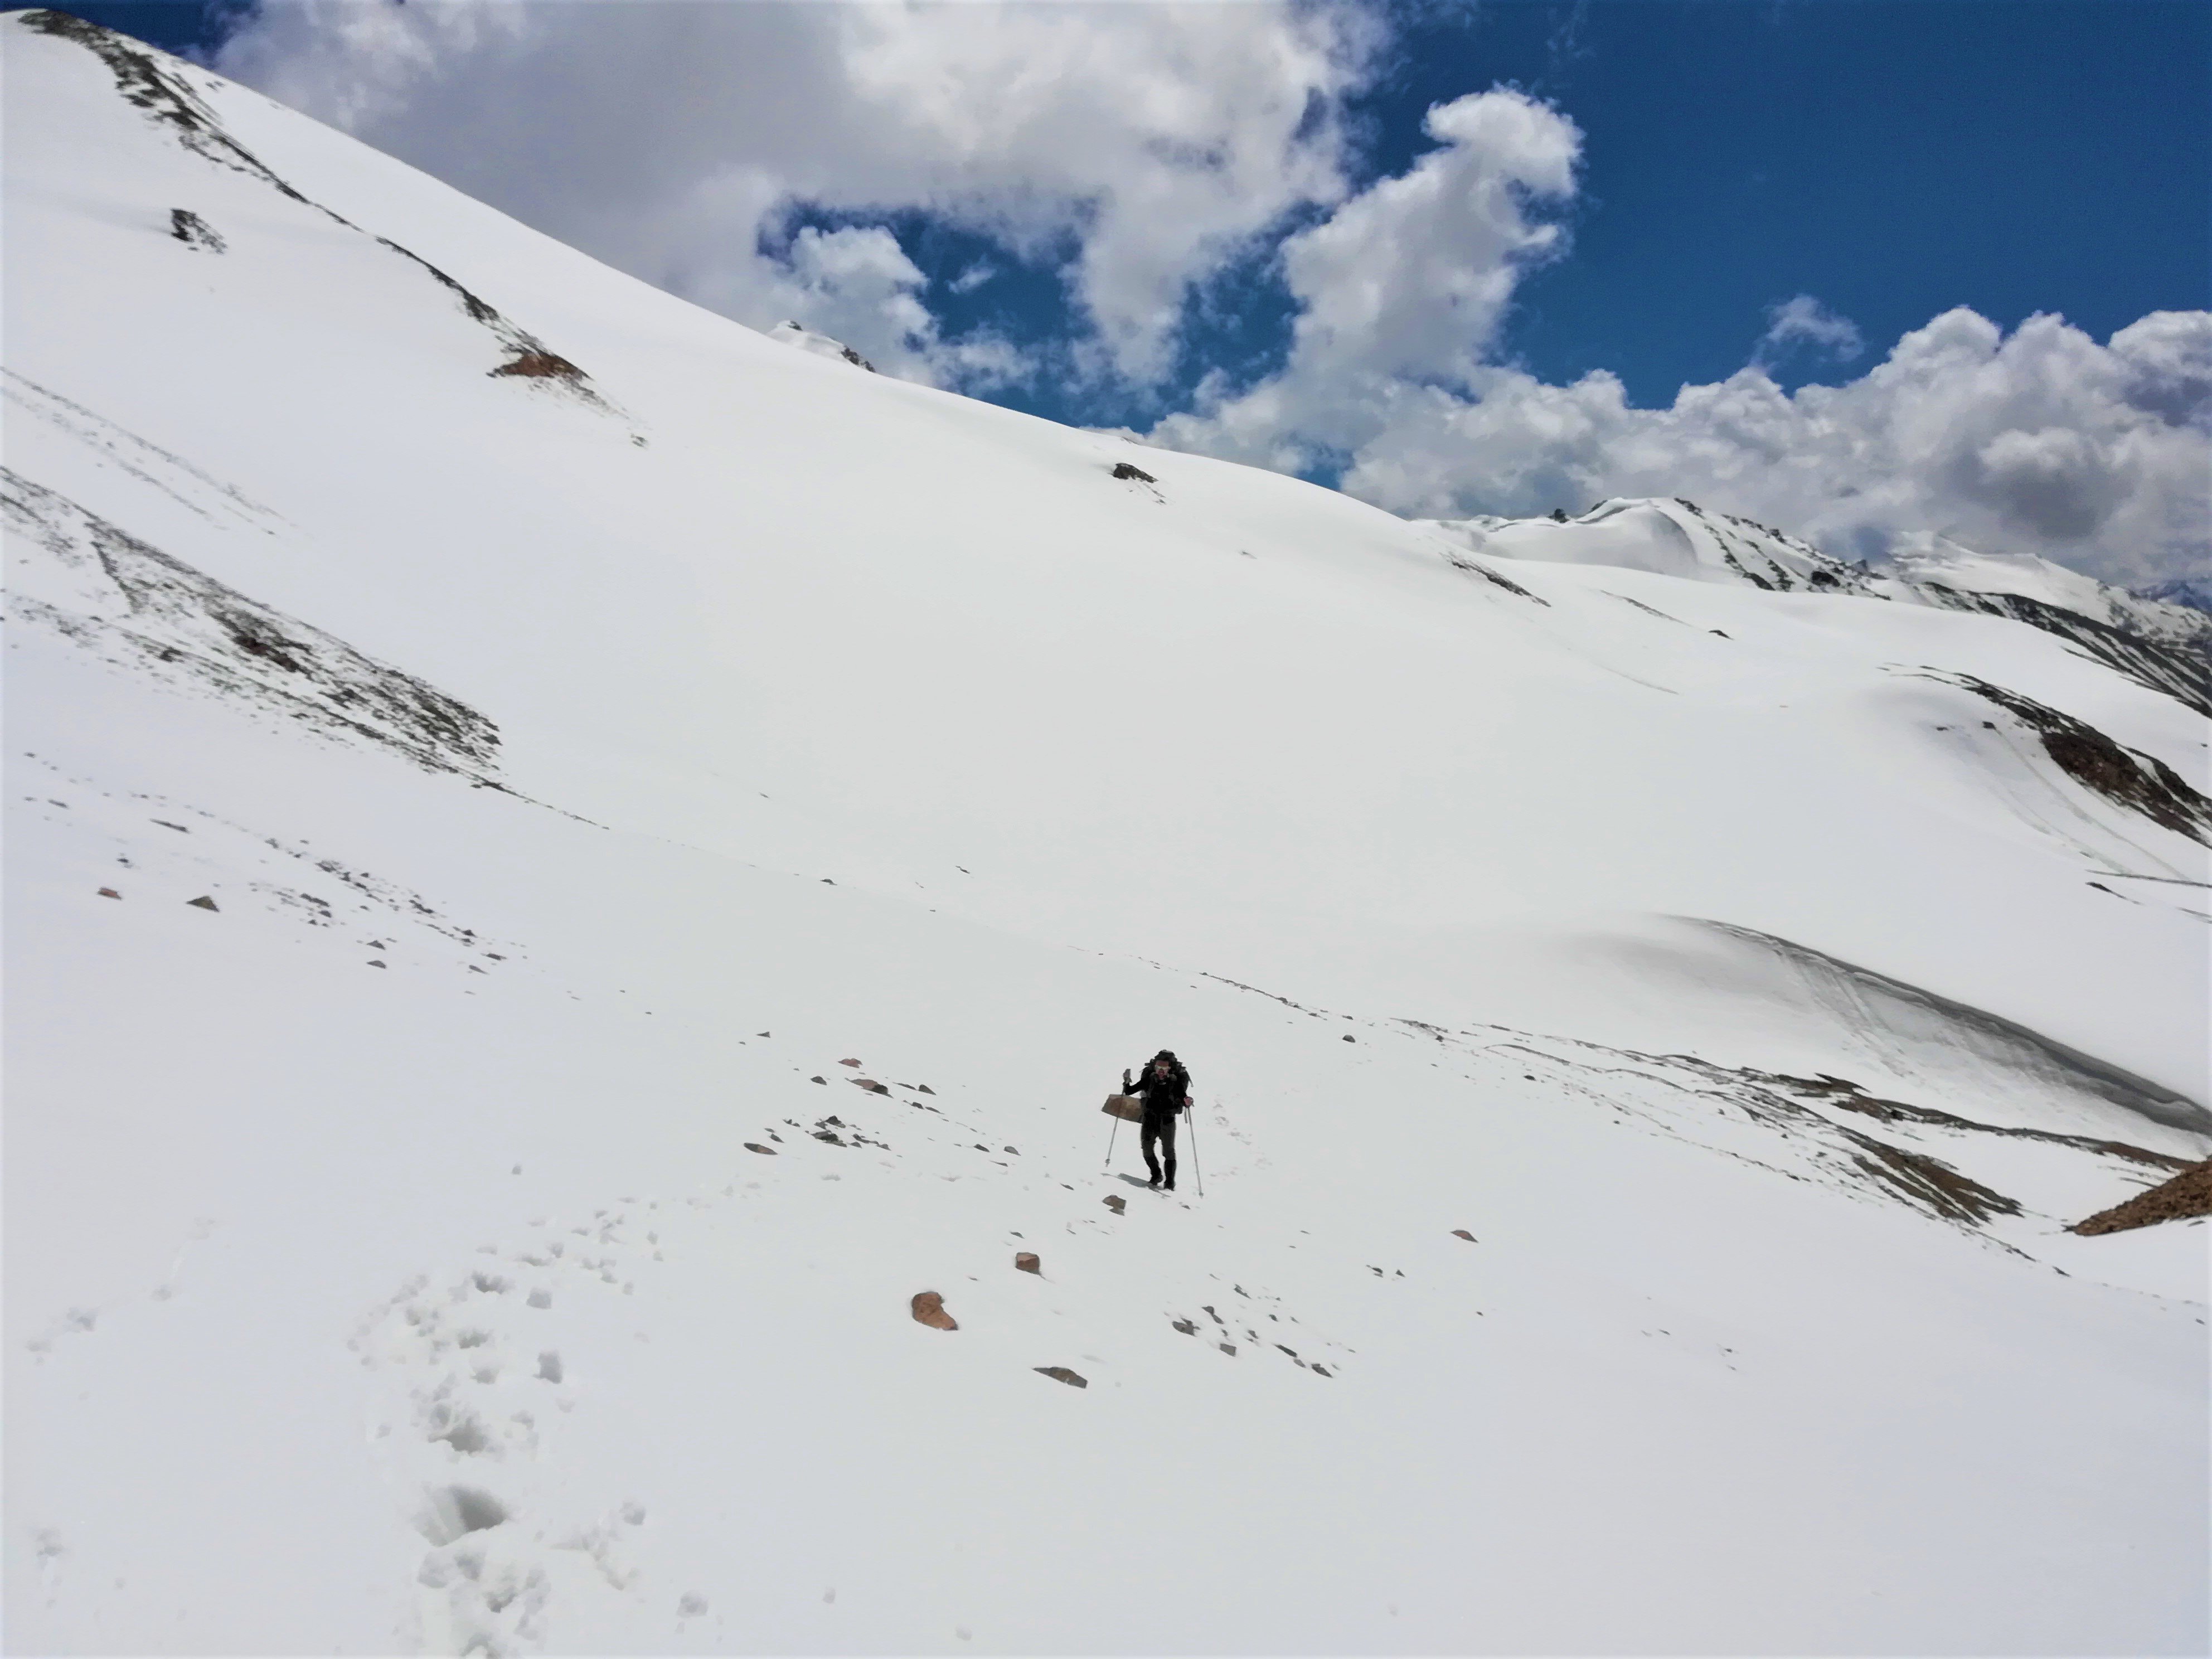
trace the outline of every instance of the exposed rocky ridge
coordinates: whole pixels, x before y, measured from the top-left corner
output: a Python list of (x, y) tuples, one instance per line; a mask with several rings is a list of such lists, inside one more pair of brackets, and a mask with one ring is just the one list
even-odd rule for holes
[(106, 659), (173, 684), (187, 684), (302, 723), (325, 734), (388, 748), (428, 769), (451, 771), (494, 785), (500, 739), (495, 723), (463, 702), (399, 669), (376, 661), (322, 630), (257, 602), (79, 507), (52, 490), (0, 468), (0, 511), (9, 533), (9, 615), (58, 632)]
[(2034, 732), (2051, 761), (2081, 786), (2177, 833), (2212, 847), (2212, 799), (2199, 793), (2159, 758), (2126, 747), (2082, 721), (2021, 694), (1967, 675), (1923, 669), (1924, 676), (1964, 687), (2005, 710)]
[[(612, 410), (582, 370), (437, 266), (387, 237), (368, 231), (331, 208), (306, 196), (261, 161), (226, 129), (212, 108), (177, 71), (185, 66), (111, 30), (59, 11), (37, 10), (21, 15), (24, 27), (85, 46), (111, 70), (122, 98), (169, 129), (183, 147), (220, 166), (258, 179), (285, 197), (370, 240), (413, 264), (450, 294), (471, 319), (488, 330), (507, 355), (505, 361), (487, 371), (489, 374), (552, 383), (595, 409)], [(197, 216), (180, 210), (172, 234), (221, 252), (222, 240)]]
[(1913, 584), (1924, 602), (1948, 608), (2009, 617), (2073, 641), (2102, 662), (2147, 686), (2172, 696), (2199, 714), (2212, 717), (2212, 631), (2194, 643), (2154, 637), (2025, 595), (1977, 592), (1933, 582)]
[(2078, 1235), (2094, 1236), (2212, 1215), (2212, 1159), (2187, 1167), (2166, 1182), (2073, 1224), (2069, 1231)]
[(807, 329), (795, 320), (787, 319), (764, 331), (769, 338), (811, 354), (840, 361), (873, 374), (879, 371), (857, 350), (833, 337)]

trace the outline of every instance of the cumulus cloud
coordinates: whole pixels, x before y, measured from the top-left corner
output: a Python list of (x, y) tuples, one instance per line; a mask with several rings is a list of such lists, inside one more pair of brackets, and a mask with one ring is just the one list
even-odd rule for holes
[(1617, 377), (1598, 373), (1559, 387), (1507, 368), (1484, 370), (1464, 395), (1436, 389), (1400, 401), (1344, 474), (1346, 489), (1395, 510), (1429, 517), (1580, 509), (1607, 495), (1678, 495), (1788, 528), (1844, 556), (1880, 556), (1899, 533), (1931, 529), (1984, 550), (2033, 552), (2123, 585), (2203, 572), (2212, 534), (2212, 313), (2155, 313), (2100, 343), (2055, 316), (2033, 317), (2009, 335), (1969, 309), (1959, 308), (1905, 336), (1883, 362), (1856, 381), (1784, 392), (1755, 364), (1718, 384), (1684, 387), (1666, 409), (1632, 409)]
[(1346, 191), (1340, 99), (1368, 73), (1382, 36), (1370, 15), (1348, 5), (972, 6), (566, 3), (525, 6), (486, 0), (301, 0), (260, 9), (221, 50), (217, 67), (638, 276), (760, 326), (787, 315), (848, 340), (887, 368), (953, 384), (1006, 371), (1004, 343), (946, 341), (916, 313), (927, 299), (888, 231), (783, 235), (801, 209), (852, 218), (919, 210), (999, 240), (1013, 257), (1047, 262), (1064, 274), (1102, 371), (1144, 385), (1165, 373), (1188, 295), (1289, 214), (1337, 201)]
[(947, 285), (955, 295), (965, 295), (984, 285), (998, 274), (997, 268), (987, 261), (979, 261), (963, 269)]
[(1283, 245), (1281, 264), (1299, 312), (1285, 368), (1260, 384), (1237, 390), (1217, 376), (1201, 383), (1193, 408), (1157, 423), (1151, 441), (1294, 471), (1337, 471), (1346, 491), (1410, 516), (1530, 515), (1618, 495), (1680, 495), (1786, 527), (1847, 556), (1880, 556), (1899, 534), (1933, 530), (1985, 550), (2033, 552), (2122, 584), (2203, 573), (2212, 526), (2212, 313), (2154, 313), (2100, 344), (2056, 316), (2033, 317), (2010, 335), (1969, 309), (1953, 310), (1902, 337), (1883, 362), (1855, 381), (1784, 391), (1770, 371), (1793, 352), (1846, 361), (1864, 352), (1857, 326), (1806, 294), (1774, 305), (1749, 365), (1721, 383), (1683, 386), (1669, 408), (1637, 410), (1609, 372), (1555, 386), (1493, 359), (1516, 283), (1562, 246), (1552, 209), (1573, 196), (1581, 135), (1566, 116), (1516, 92), (1493, 89), (1431, 110), (1427, 130), (1438, 144), (1401, 176), (1379, 181)]
[[(1841, 364), (1864, 354), (1856, 326), (1806, 294), (1775, 304), (1744, 370), (1651, 410), (1633, 409), (1612, 374), (1551, 386), (1497, 359), (1517, 283), (1566, 248), (1561, 216), (1576, 194), (1582, 135), (1565, 112), (1506, 88), (1462, 96), (1428, 112), (1429, 149), (1401, 173), (1356, 188), (1345, 106), (1383, 67), (1386, 27), (1360, 0), (1266, 0), (1242, 5), (743, 5), (699, 0), (523, 5), (493, 0), (291, 0), (252, 12), (216, 65), (641, 278), (760, 327), (787, 317), (848, 342), (890, 374), (981, 392), (1054, 368), (1138, 389), (1164, 385), (1192, 300), (1221, 273), (1271, 257), (1296, 309), (1282, 368), (1255, 386), (1212, 373), (1152, 441), (1296, 471), (1339, 474), (1346, 490), (1407, 514), (1534, 513), (1622, 494), (1682, 495), (1785, 526), (1845, 554), (1879, 553), (1899, 532), (1932, 529), (1988, 549), (2033, 550), (2115, 580), (2202, 574), (2212, 524), (2212, 314), (2156, 313), (2100, 343), (2054, 316), (2033, 318), (2010, 335), (1968, 310), (1935, 318), (1856, 380), (1784, 392), (1771, 373), (1785, 360)], [(1018, 261), (1061, 273), (1076, 320), (1036, 356), (986, 330), (950, 335), (932, 308), (933, 287), (885, 222), (917, 211), (997, 244), (940, 292), (963, 293)]]
[(1561, 251), (1565, 234), (1546, 210), (1572, 195), (1582, 134), (1567, 117), (1519, 92), (1496, 88), (1431, 108), (1425, 129), (1437, 143), (1401, 175), (1382, 179), (1283, 243), (1279, 255), (1287, 287), (1299, 308), (1284, 371), (1264, 384), (1237, 394), (1218, 379), (1200, 384), (1195, 410), (1164, 419), (1151, 434), (1155, 441), (1302, 471), (1324, 452), (1353, 453), (1389, 427), (1404, 404), (1419, 402), (1432, 382), (1465, 386), (1480, 372), (1522, 273)]
[(1769, 325), (1754, 352), (1753, 361), (1763, 367), (1773, 367), (1797, 352), (1807, 351), (1838, 362), (1850, 361), (1863, 354), (1864, 346), (1859, 330), (1851, 320), (1832, 311), (1813, 295), (1802, 294), (1768, 307)]

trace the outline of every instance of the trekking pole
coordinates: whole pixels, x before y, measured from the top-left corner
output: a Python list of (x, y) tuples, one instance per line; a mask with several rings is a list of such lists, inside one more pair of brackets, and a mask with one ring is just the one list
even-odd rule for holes
[(1188, 1114), (1190, 1127), (1193, 1170), (1197, 1180), (1198, 1196), (1203, 1198), (1203, 1182), (1202, 1166), (1195, 1143), (1195, 1113), (1194, 1104)]
[[(1105, 1166), (1110, 1169), (1112, 1151), (1118, 1133), (1118, 1125), (1121, 1119), (1119, 1113), (1115, 1113), (1113, 1124), (1109, 1131), (1109, 1146)], [(1122, 1094), (1127, 1097), (1130, 1085), (1130, 1073), (1125, 1068), (1122, 1076)]]

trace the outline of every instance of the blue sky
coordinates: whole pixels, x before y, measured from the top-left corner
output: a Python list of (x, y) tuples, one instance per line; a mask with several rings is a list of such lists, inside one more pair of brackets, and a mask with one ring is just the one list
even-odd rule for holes
[[(349, 120), (371, 142), (661, 285), (756, 323), (787, 308), (908, 373), (1020, 408), (1083, 424), (1121, 425), (1346, 485), (1400, 510), (1536, 510), (1628, 476), (1593, 438), (1589, 452), (1531, 459), (1498, 436), (1508, 410), (1541, 423), (1538, 409), (1688, 454), (1711, 447), (1631, 414), (1665, 410), (1684, 386), (1717, 386), (1755, 361), (1776, 389), (1851, 384), (1913, 332), (1967, 307), (1996, 343), (1954, 330), (1921, 355), (1943, 363), (2071, 353), (2077, 379), (2203, 380), (2199, 334), (2168, 328), (2119, 360), (2081, 356), (2082, 341), (2021, 335), (2039, 313), (2060, 314), (2096, 345), (2154, 313), (2202, 313), (2212, 303), (2212, 7), (2201, 0), (1598, 0), (1598, 3), (1179, 9), (1212, 44), (1191, 53), (1127, 44), (1130, 15), (1164, 8), (1054, 8), (1068, 27), (1097, 26), (1103, 65), (1091, 92), (1139, 102), (1148, 77), (1194, 74), (1195, 96), (1220, 82), (1219, 143), (1255, 163), (1250, 189), (1264, 200), (1240, 222), (1233, 208), (1192, 207), (1193, 244), (1215, 250), (1177, 263), (1091, 207), (1163, 151), (1158, 133), (1127, 137), (1126, 149), (1094, 121), (1096, 175), (1078, 157), (1031, 173), (1038, 121), (1006, 130), (1006, 154), (894, 177), (860, 135), (844, 150), (793, 153), (787, 133), (748, 127), (712, 102), (743, 100), (779, 47), (850, 64), (872, 45), (808, 39), (769, 16), (777, 7), (717, 7), (730, 66), (709, 81), (690, 125), (639, 139), (634, 210), (565, 187), (563, 173), (619, 174), (618, 112), (659, 94), (637, 78), (658, 71), (635, 42), (656, 29), (685, 66), (713, 57), (715, 32), (680, 3), (620, 8), (624, 57), (583, 45), (589, 6), (538, 5), (530, 49), (493, 52), (415, 23), (435, 73), (396, 66), (374, 112)], [(1296, 239), (1449, 147), (1424, 126), (1433, 108), (1502, 87), (1548, 112), (1555, 131), (1469, 142), (1448, 188), (1495, 176), (1522, 203), (1501, 235), (1559, 227), (1560, 239), (1501, 251), (1481, 226), (1424, 231), (1410, 219), (1369, 237), (1370, 258), (1392, 258), (1425, 235), (1469, 234), (1509, 289), (1482, 322), (1439, 343), (1433, 368), (1337, 352), (1338, 374), (1367, 374), (1369, 417), (1350, 424), (1302, 417), (1300, 312), (1330, 304), (1289, 276)], [(2008, 466), (2047, 495), (2053, 467), (2092, 495), (2148, 487), (2121, 428), (2143, 412), (2024, 410), (2008, 391), (1944, 466), (1972, 487), (1917, 507), (1937, 528), (2067, 554), (2001, 497)], [(79, 5), (84, 15), (222, 67), (320, 115), (356, 109), (331, 89), (378, 68), (327, 9), (222, 4)], [(756, 150), (781, 155), (749, 211), (682, 240), (665, 223), (693, 218), (698, 179), (668, 173), (667, 152), (749, 161)], [(606, 67), (609, 120), (590, 149), (570, 131), (525, 131), (527, 78)], [(2190, 501), (2159, 502), (2130, 547), (2085, 546), (2072, 562), (2165, 567), (2188, 562), (2203, 514)], [(1288, 125), (1242, 73), (1222, 30), (1249, 27), (1254, 57), (1342, 21), (1318, 68), (1308, 63), (1273, 91), (1308, 118)], [(1817, 527), (1863, 480), (1831, 479), (1801, 506), (1759, 494), (1724, 467), (1704, 485)], [(1566, 134), (1572, 182), (1546, 187), (1533, 150)], [(1807, 427), (1802, 399), (1760, 416), (1767, 450)], [(1773, 307), (1795, 301), (1816, 325), (1760, 347)], [(1101, 270), (1119, 247), (1136, 267), (1121, 301)], [(2111, 452), (2087, 461), (2051, 434), (2078, 428)], [(953, 40), (936, 62), (961, 62), (975, 44)], [(2196, 430), (2205, 410), (2192, 402), (2177, 429)]]
[[(2203, 308), (2212, 302), (2212, 12), (2202, 0), (1822, 0), (1520, 3), (1410, 9), (1387, 75), (1352, 102), (1370, 176), (1398, 173), (1424, 148), (1419, 118), (1430, 106), (1503, 81), (1559, 104), (1587, 133), (1583, 198), (1570, 216), (1573, 250), (1523, 286), (1504, 336), (1507, 350), (1547, 381), (1610, 368), (1641, 405), (1666, 402), (1681, 384), (1720, 380), (1749, 356), (1770, 303), (1808, 292), (1855, 322), (1876, 349), (1957, 304), (2010, 328), (2036, 312), (2058, 312), (2100, 338), (2153, 310)], [(927, 274), (947, 283), (986, 256), (1003, 269), (1000, 279), (942, 305), (953, 331), (991, 320), (1024, 337), (1061, 332), (1067, 296), (1049, 269), (1023, 270), (979, 239), (912, 213), (895, 217), (904, 248)], [(1227, 323), (1194, 327), (1183, 379), (1215, 362), (1267, 362), (1282, 349), (1289, 307), (1261, 270), (1242, 272)], [(173, 50), (211, 51), (250, 7), (178, 0), (174, 3), (78, 4), (79, 13)], [(1002, 393), (1004, 400), (1066, 419), (1091, 417), (1051, 386)], [(1776, 366), (1785, 386), (1816, 377), (1830, 365), (1804, 352)]]

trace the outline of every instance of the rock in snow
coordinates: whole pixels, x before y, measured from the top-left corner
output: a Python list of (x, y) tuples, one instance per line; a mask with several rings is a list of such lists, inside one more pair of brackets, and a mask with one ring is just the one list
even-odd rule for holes
[(945, 1310), (941, 1294), (933, 1290), (915, 1293), (912, 1299), (911, 1309), (915, 1321), (940, 1330), (955, 1330), (958, 1328), (957, 1322)]

